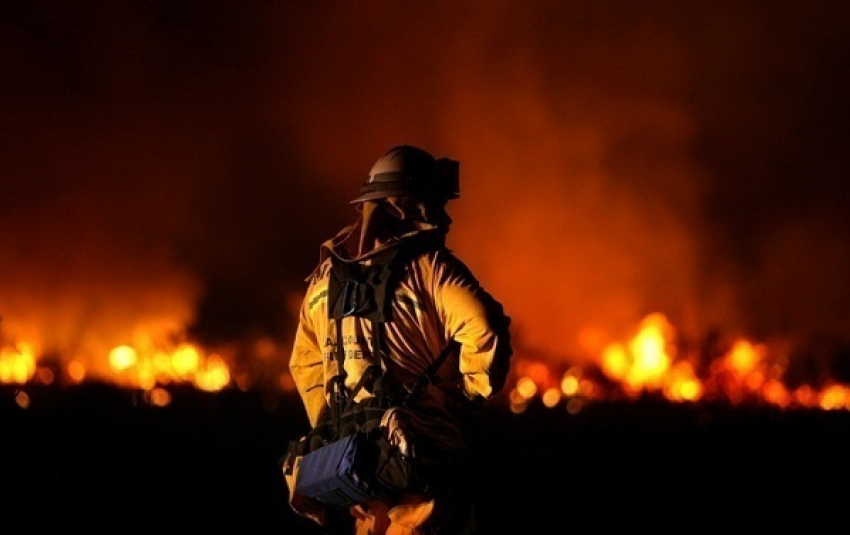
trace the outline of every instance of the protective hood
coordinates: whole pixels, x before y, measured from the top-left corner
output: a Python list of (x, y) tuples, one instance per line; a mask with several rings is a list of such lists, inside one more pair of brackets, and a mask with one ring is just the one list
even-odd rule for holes
[(449, 230), (451, 220), (445, 212), (442, 206), (436, 207), (424, 203), (401, 202), (392, 199), (378, 202), (363, 202), (360, 206), (360, 215), (354, 223), (343, 228), (332, 238), (321, 243), (319, 265), (331, 255), (350, 262), (361, 262), (373, 257), (389, 248), (402, 244), (411, 245), (415, 243), (418, 247), (440, 247), (445, 245), (445, 237)]

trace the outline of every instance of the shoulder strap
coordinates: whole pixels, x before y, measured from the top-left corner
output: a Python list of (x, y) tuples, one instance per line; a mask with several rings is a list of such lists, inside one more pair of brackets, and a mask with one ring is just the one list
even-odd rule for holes
[[(372, 264), (364, 264), (332, 257), (328, 289), (328, 318), (334, 320), (337, 332), (335, 354), (337, 362), (337, 374), (331, 385), (334, 417), (338, 423), (343, 412), (350, 410), (360, 389), (369, 385), (373, 394), (379, 403), (383, 404), (385, 399), (381, 361), (384, 347), (383, 336), (384, 324), (392, 319), (392, 300), (404, 269), (402, 246), (395, 246), (374, 257)], [(342, 328), (343, 319), (350, 316), (356, 316), (370, 320), (373, 324), (372, 351), (373, 358), (371, 364), (351, 391), (345, 389), (344, 348)]]
[(461, 344), (455, 340), (451, 340), (440, 354), (420, 376), (403, 384), (403, 393), (401, 403), (405, 405), (410, 405), (416, 402), (419, 398), (428, 384), (437, 382), (436, 373), (445, 361), (449, 354)]
[(328, 293), (329, 305), (329, 317), (337, 320), (350, 316), (357, 316), (376, 322), (385, 322), (392, 321), (392, 300), (396, 289), (403, 273), (404, 264), (400, 246), (393, 247), (374, 257), (372, 264), (365, 264), (333, 257), (329, 277)]
[[(387, 398), (383, 383), (382, 361), (384, 349), (384, 335), (385, 323), (392, 321), (392, 302), (395, 291), (403, 273), (404, 262), (401, 247), (393, 247), (375, 258), (374, 263), (367, 265), (345, 261), (333, 256), (328, 290), (329, 308), (329, 317), (336, 322), (337, 338), (335, 352), (338, 369), (332, 387), (334, 416), (338, 422), (342, 413), (352, 408), (356, 394), (370, 384), (372, 393), (382, 407)], [(356, 316), (368, 319), (373, 323), (372, 349), (373, 361), (350, 392), (345, 388), (344, 351), (342, 331), (342, 321), (348, 316)], [(396, 403), (409, 405), (416, 401), (429, 383), (436, 383), (436, 373), (448, 357), (460, 344), (451, 340), (440, 354), (419, 377), (402, 385), (402, 391), (394, 397)]]

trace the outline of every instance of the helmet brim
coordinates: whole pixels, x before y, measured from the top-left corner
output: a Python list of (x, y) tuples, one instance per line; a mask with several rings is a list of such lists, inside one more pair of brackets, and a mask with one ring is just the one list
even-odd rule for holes
[[(410, 193), (407, 189), (395, 191), (386, 190), (378, 192), (372, 192), (364, 194), (348, 202), (351, 204), (358, 204), (369, 201), (377, 201), (391, 197), (408, 197), (421, 198), (420, 196)], [(459, 194), (455, 193), (439, 198), (446, 201), (459, 198)]]
[(350, 201), (350, 204), (357, 204), (368, 201), (375, 201), (384, 199), (390, 197), (410, 196), (410, 192), (408, 190), (399, 188), (400, 189), (386, 189), (379, 191), (364, 193), (355, 199)]

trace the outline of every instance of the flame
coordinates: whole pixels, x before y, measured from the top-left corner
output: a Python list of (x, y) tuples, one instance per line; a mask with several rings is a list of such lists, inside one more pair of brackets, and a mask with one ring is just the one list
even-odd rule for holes
[[(141, 344), (144, 349), (128, 344), (118, 345), (110, 350), (105, 358), (111, 373), (105, 377), (91, 377), (91, 369), (82, 359), (73, 358), (59, 371), (68, 382), (76, 384), (95, 379), (105, 380), (121, 387), (145, 390), (145, 400), (152, 405), (164, 406), (170, 404), (170, 394), (162, 387), (171, 384), (189, 384), (200, 390), (211, 392), (219, 391), (229, 386), (232, 378), (229, 366), (220, 354), (209, 352), (191, 343), (183, 342), (169, 348), (158, 348), (149, 343)], [(34, 344), (22, 343), (0, 347), (0, 383), (11, 384), (24, 384), (29, 383), (52, 384), (56, 379), (56, 374), (50, 366), (40, 362)], [(19, 391), (17, 402), (22, 407), (30, 406), (28, 394)]]
[[(625, 396), (630, 399), (647, 394), (657, 394), (672, 402), (697, 402), (703, 400), (718, 400), (736, 404), (748, 402), (761, 403), (781, 408), (816, 408), (824, 410), (850, 410), (850, 386), (832, 381), (819, 388), (808, 383), (794, 388), (789, 387), (784, 380), (786, 369), (779, 355), (772, 355), (766, 345), (741, 338), (735, 339), (726, 351), (705, 366), (707, 374), (700, 376), (701, 356), (695, 352), (681, 352), (677, 332), (664, 314), (652, 312), (640, 322), (633, 336), (627, 340), (612, 342), (601, 348), (597, 357), (588, 365), (574, 365), (561, 372), (558, 391), (554, 392), (550, 385), (559, 372), (552, 364), (519, 356), (516, 367), (517, 378), (509, 396), (509, 401), (514, 412), (523, 412), (530, 402), (539, 397), (544, 406), (553, 407), (565, 398), (568, 412), (577, 412), (588, 401)], [(600, 335), (594, 330), (590, 346), (599, 346)], [(589, 331), (584, 331), (581, 335), (587, 339)]]
[[(634, 399), (649, 394), (677, 403), (720, 401), (733, 404), (760, 403), (782, 408), (816, 408), (824, 410), (850, 410), (850, 386), (829, 379), (822, 385), (802, 384), (792, 388), (785, 379), (787, 357), (770, 350), (769, 346), (742, 337), (734, 339), (714, 358), (705, 363), (705, 355), (682, 343), (676, 329), (664, 314), (656, 312), (647, 315), (638, 323), (631, 335), (622, 340), (606, 341), (602, 331), (586, 329), (580, 333), (584, 347), (593, 349), (594, 353), (580, 364), (560, 365), (552, 360), (523, 356), (520, 350), (515, 358), (508, 398), (512, 411), (521, 414), (534, 399), (551, 408), (563, 405), (571, 413), (578, 413), (590, 402), (609, 399)], [(170, 385), (189, 385), (205, 392), (217, 392), (232, 386), (247, 391), (256, 380), (249, 372), (234, 373), (229, 363), (234, 357), (185, 341), (166, 344), (137, 335), (133, 342), (114, 346), (102, 359), (104, 363), (91, 363), (89, 358), (73, 357), (59, 367), (40, 352), (38, 343), (29, 340), (0, 344), (0, 384), (53, 384), (59, 381), (77, 384), (92, 380), (104, 380), (124, 388), (141, 389), (144, 393), (143, 400), (150, 405), (167, 407), (171, 402)], [(278, 358), (278, 348), (271, 340), (263, 339), (253, 343), (254, 360), (267, 361)], [(295, 389), (288, 372), (281, 372), (274, 384), (279, 391), (290, 392)], [(30, 394), (18, 389), (14, 401), (24, 409), (31, 404)]]
[(17, 346), (7, 347), (0, 347), (0, 382), (7, 383), (23, 383), (32, 378), (35, 372), (35, 353), (32, 346), (28, 344), (18, 344)]

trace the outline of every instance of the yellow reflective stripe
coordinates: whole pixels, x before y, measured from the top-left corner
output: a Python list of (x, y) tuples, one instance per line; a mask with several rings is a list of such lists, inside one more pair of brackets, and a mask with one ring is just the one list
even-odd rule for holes
[(327, 299), (328, 294), (328, 290), (326, 286), (321, 288), (309, 296), (308, 303), (308, 309), (312, 312), (313, 308), (320, 303), (323, 299)]
[[(396, 293), (396, 298), (400, 303), (405, 304), (421, 311), (425, 310), (424, 304), (412, 294), (399, 289)], [(308, 307), (311, 312), (323, 299), (327, 299), (328, 293), (327, 286), (318, 289), (308, 297)]]

